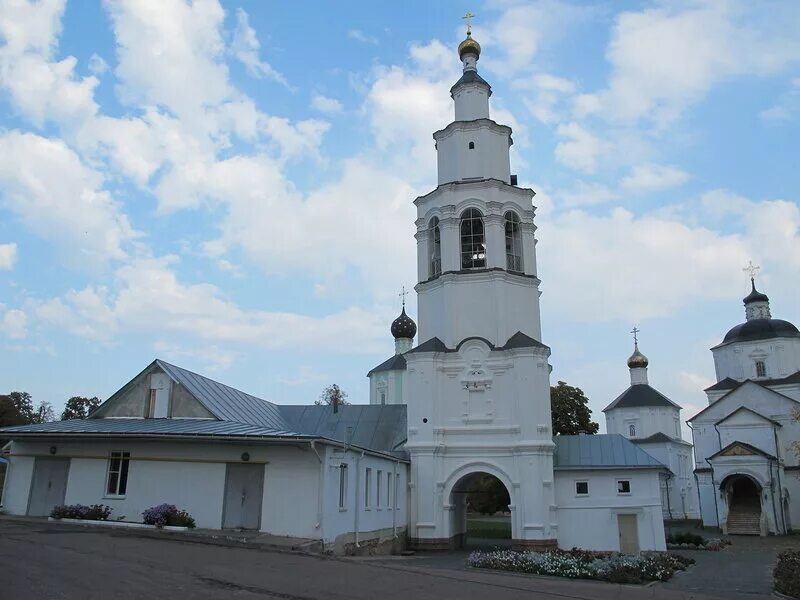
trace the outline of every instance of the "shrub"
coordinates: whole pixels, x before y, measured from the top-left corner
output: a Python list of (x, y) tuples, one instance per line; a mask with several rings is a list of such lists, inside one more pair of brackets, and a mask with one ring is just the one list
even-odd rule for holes
[(783, 594), (800, 599), (800, 551), (794, 550), (781, 552), (778, 556), (778, 560), (773, 574), (774, 578), (775, 590)]
[(164, 503), (150, 508), (146, 510), (142, 513), (144, 523), (159, 527), (170, 526), (179, 526), (191, 528), (195, 528), (195, 521), (189, 513), (183, 510), (180, 510), (174, 505)]
[(684, 543), (701, 546), (705, 545), (706, 539), (699, 535), (688, 532), (681, 532), (679, 533), (668, 535), (666, 542), (674, 544), (682, 544)]
[(112, 512), (112, 508), (102, 504), (97, 504), (89, 506), (77, 504), (75, 505), (60, 505), (53, 508), (50, 514), (51, 518), (59, 519), (66, 518), (71, 519), (94, 520), (107, 520)]
[(506, 550), (484, 551), (475, 551), (468, 557), (468, 564), (474, 567), (504, 570), (535, 574), (577, 578), (596, 579), (619, 583), (642, 583), (650, 581), (665, 581), (671, 578), (677, 570), (681, 570), (695, 561), (686, 557), (661, 553), (645, 554), (633, 556), (607, 552), (595, 552), (576, 549), (569, 551), (558, 550), (543, 552), (521, 552)]

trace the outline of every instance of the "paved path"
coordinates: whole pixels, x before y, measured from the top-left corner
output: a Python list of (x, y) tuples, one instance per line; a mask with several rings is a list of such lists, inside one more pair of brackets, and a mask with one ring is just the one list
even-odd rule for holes
[(599, 583), (431, 568), (399, 560), (391, 564), (343, 559), (332, 559), (293, 553), (220, 547), (196, 543), (137, 537), (134, 532), (46, 523), (29, 523), (0, 520), (0, 599), (5, 600), (109, 600), (183, 600), (235, 599), (252, 600), (278, 599), (285, 600), (442, 600), (453, 598), (460, 600), (566, 600), (641, 600), (708, 599), (704, 595), (651, 587), (621, 586)]
[(773, 585), (772, 573), (778, 552), (787, 549), (800, 549), (800, 536), (763, 537), (753, 536), (727, 536), (733, 544), (720, 552), (678, 550), (677, 552), (695, 559), (696, 563), (686, 572), (678, 575), (668, 582), (659, 585), (665, 589), (680, 590), (691, 592), (705, 590), (731, 600), (754, 600), (758, 598), (771, 598)]

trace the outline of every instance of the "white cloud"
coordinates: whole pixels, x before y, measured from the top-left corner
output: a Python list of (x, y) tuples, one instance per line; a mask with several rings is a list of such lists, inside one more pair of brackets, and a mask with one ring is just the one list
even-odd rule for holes
[(6, 0), (0, 7), (0, 34), (5, 44), (4, 48), (14, 54), (18, 55), (28, 51), (43, 53), (48, 53), (55, 44), (55, 40), (61, 29), (61, 20), (65, 6), (65, 0), (42, 0), (38, 2), (29, 2), (25, 0)]
[(347, 33), (348, 37), (357, 41), (367, 44), (374, 45), (378, 45), (378, 39), (375, 37), (367, 34), (360, 30), (356, 29), (350, 29)]
[(5, 312), (0, 323), (0, 331), (7, 337), (11, 339), (24, 339), (27, 335), (27, 316), (25, 312), (17, 309), (10, 309)]
[(301, 365), (296, 370), (294, 374), (285, 376), (278, 379), (278, 382), (284, 385), (291, 386), (293, 387), (328, 380), (328, 375), (313, 367), (306, 365)]
[(337, 114), (343, 112), (343, 106), (341, 102), (335, 99), (319, 94), (313, 94), (311, 102), (311, 107), (320, 112), (327, 114)]
[(0, 244), (0, 270), (9, 270), (13, 268), (17, 258), (17, 245), (14, 243), (8, 243), (4, 244)]
[(89, 60), (88, 67), (91, 72), (95, 75), (100, 75), (106, 72), (109, 68), (107, 63), (102, 57), (95, 53), (93, 53)]
[(588, 173), (593, 173), (597, 170), (598, 160), (605, 147), (602, 141), (576, 122), (559, 125), (556, 132), (561, 141), (556, 145), (555, 152), (556, 159), (563, 164), (573, 169)]
[(0, 163), (0, 192), (7, 208), (36, 233), (56, 245), (61, 253), (80, 263), (102, 264), (111, 259), (123, 259), (126, 255), (125, 246), (137, 236), (124, 213), (109, 193), (103, 189), (103, 179), (100, 174), (84, 165), (78, 156), (61, 141), (44, 138), (33, 134), (12, 131), (0, 137), (0, 156), (5, 157)]
[(682, 185), (689, 179), (689, 175), (684, 171), (674, 166), (667, 165), (647, 164), (634, 166), (629, 175), (622, 179), (621, 186), (625, 189), (633, 191), (652, 191), (665, 189)]
[(271, 79), (289, 88), (289, 86), (285, 77), (268, 63), (259, 58), (260, 45), (255, 30), (250, 26), (248, 15), (241, 7), (236, 10), (237, 25), (233, 37), (231, 49), (238, 60), (244, 64), (248, 72), (254, 77)]
[(796, 77), (791, 82), (791, 88), (779, 96), (776, 103), (772, 107), (762, 110), (758, 116), (765, 121), (788, 121), (794, 118), (795, 114), (800, 113), (800, 77)]
[(634, 120), (649, 116), (662, 126), (676, 119), (686, 106), (703, 98), (716, 82), (743, 75), (767, 75), (779, 72), (800, 60), (800, 38), (795, 34), (800, 26), (800, 15), (790, 3), (761, 2), (756, 4), (702, 1), (621, 13), (616, 19), (606, 55), (613, 69), (608, 88), (600, 94), (604, 114), (620, 120)]
[(205, 345), (186, 347), (175, 343), (159, 340), (153, 346), (154, 351), (161, 357), (163, 356), (166, 360), (176, 362), (188, 359), (192, 362), (199, 362), (202, 366), (202, 370), (213, 373), (218, 373), (227, 370), (234, 362), (235, 354), (216, 345)]
[(585, 206), (603, 204), (615, 199), (619, 196), (607, 186), (599, 183), (587, 183), (580, 180), (572, 189), (562, 192), (559, 194), (565, 207)]

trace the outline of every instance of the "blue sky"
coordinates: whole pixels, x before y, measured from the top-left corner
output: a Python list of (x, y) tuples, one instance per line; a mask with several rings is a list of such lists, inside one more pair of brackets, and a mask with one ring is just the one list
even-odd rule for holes
[(596, 414), (627, 386), (631, 326), (638, 323), (642, 349), (651, 360), (650, 382), (693, 414), (704, 402), (703, 388), (715, 380), (710, 347), (744, 317), (741, 299), (749, 284), (741, 268), (751, 259), (762, 266), (758, 285), (771, 296), (773, 315), (800, 323), (800, 227), (798, 150), (800, 107), (800, 15), (794, 2), (521, 2), (498, 0), (467, 6), (453, 2), (274, 3), (159, 0), (76, 2), (10, 0), (0, 13), (0, 389), (23, 389), (59, 408), (72, 395), (108, 396), (157, 356), (279, 403), (312, 403), (323, 386), (336, 381), (357, 402), (367, 402), (366, 372), (394, 351), (388, 325), (400, 310), (399, 289), (415, 284), (414, 197), (435, 187), (435, 157), (431, 133), (453, 120), (449, 89), (461, 72), (455, 48), (464, 35), (461, 13), (475, 11), (474, 34), (484, 49), (478, 68), (493, 87), (493, 118), (514, 127), (513, 170), (536, 194), (544, 342), (552, 347), (553, 378), (584, 388)]

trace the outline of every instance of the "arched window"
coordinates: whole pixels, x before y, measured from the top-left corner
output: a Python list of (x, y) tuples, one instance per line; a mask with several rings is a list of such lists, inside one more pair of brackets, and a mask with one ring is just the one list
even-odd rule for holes
[(485, 268), (486, 264), (486, 248), (485, 241), (484, 224), (481, 212), (474, 208), (470, 208), (462, 213), (460, 221), (461, 263), (461, 269)]
[(630, 424), (629, 427), (629, 434), (631, 437), (635, 437), (636, 435), (636, 428), (635, 424)]
[(756, 377), (766, 377), (767, 374), (765, 362), (760, 360), (755, 361), (756, 373)]
[(475, 143), (472, 141), (470, 141), (468, 145), (468, 149), (470, 149), (470, 150), (475, 148)]
[(433, 217), (429, 223), (429, 235), (428, 239), (429, 249), (429, 277), (434, 277), (441, 274), (441, 240), (439, 222), (438, 217)]
[(520, 227), (520, 220), (517, 214), (512, 211), (505, 212), (505, 242), (507, 265), (507, 270), (519, 272), (523, 272), (523, 262), (522, 241)]

